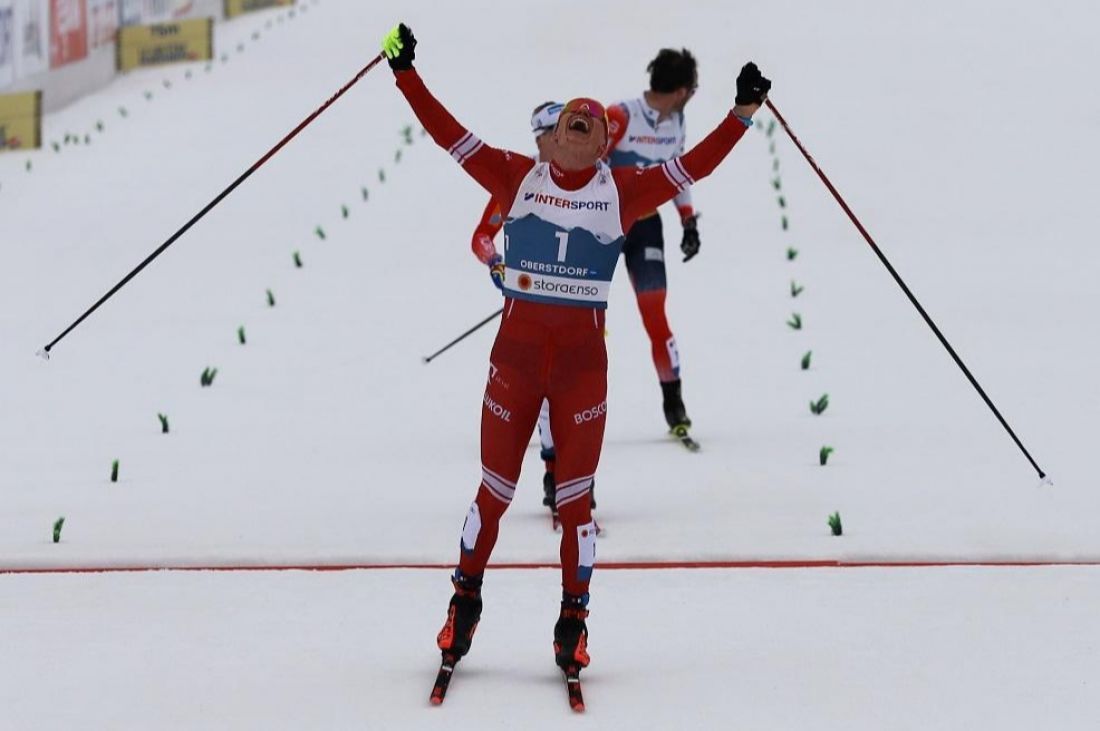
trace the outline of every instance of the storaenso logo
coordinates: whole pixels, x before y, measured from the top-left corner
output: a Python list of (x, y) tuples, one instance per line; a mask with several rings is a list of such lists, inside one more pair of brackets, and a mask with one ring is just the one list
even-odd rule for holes
[(606, 201), (593, 201), (571, 200), (541, 193), (535, 193), (529, 192), (524, 194), (524, 202), (529, 201), (533, 199), (536, 204), (549, 206), (571, 210), (581, 210), (604, 211), (609, 210), (610, 202)]
[(486, 393), (483, 398), (483, 402), (486, 408), (495, 416), (506, 422), (511, 422), (511, 412), (496, 402)]
[(577, 413), (573, 416), (575, 424), (579, 425), (591, 421), (595, 420), (605, 415), (607, 410), (607, 405), (606, 400), (596, 406)]
[[(533, 279), (531, 287), (534, 291), (548, 294), (563, 295), (571, 295), (589, 297), (596, 297), (599, 293), (599, 288), (593, 285), (559, 282), (555, 282), (542, 279)], [(521, 275), (521, 281), (523, 276), (527, 275)]]

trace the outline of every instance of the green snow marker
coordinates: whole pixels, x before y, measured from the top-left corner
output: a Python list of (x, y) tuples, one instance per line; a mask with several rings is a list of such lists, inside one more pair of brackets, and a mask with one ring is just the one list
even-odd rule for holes
[(817, 401), (810, 401), (810, 409), (813, 414), (818, 415), (822, 414), (827, 408), (830, 400), (827, 393), (821, 396)]
[(314, 233), (319, 239), (324, 240), (326, 239), (326, 235), (322, 227), (319, 224), (315, 229)]
[(269, 308), (270, 307), (274, 307), (276, 303), (275, 298), (271, 289), (266, 289), (266, 295)]
[(819, 462), (822, 467), (826, 465), (830, 455), (835, 451), (833, 447), (829, 446), (822, 446), (819, 453)]
[(157, 415), (161, 425), (162, 434), (169, 434), (169, 421), (167, 416), (162, 413), (158, 413)]
[(793, 313), (790, 320), (788, 320), (786, 324), (793, 330), (800, 330), (802, 327), (802, 321), (801, 317), (799, 313)]
[(801, 370), (807, 370), (810, 368), (812, 355), (812, 351), (807, 351), (803, 356), (801, 360)]
[(341, 205), (341, 210), (342, 216), (345, 220), (349, 217), (350, 212), (347, 206), (348, 205)]
[(295, 251), (293, 254), (293, 260), (297, 268), (302, 268), (302, 262), (299, 251)]
[(367, 187), (363, 186), (361, 189), (362, 200), (365, 202), (369, 200), (369, 191)]
[(240, 345), (245, 345), (247, 342), (245, 329), (243, 325), (238, 328), (237, 332), (238, 340)]
[(61, 516), (53, 523), (53, 543), (58, 544), (60, 541), (62, 529), (65, 521), (65, 517)]
[(111, 475), (110, 479), (112, 483), (117, 483), (118, 479), (119, 467), (119, 460), (115, 459), (112, 463)]
[(798, 250), (791, 247), (788, 247), (786, 254), (789, 261), (793, 261), (798, 255)]
[(402, 150), (398, 148), (395, 152), (394, 160), (395, 164), (400, 162), (401, 160), (402, 154)]
[(798, 297), (804, 289), (804, 287), (799, 285), (792, 279), (790, 287), (790, 293), (792, 298)]
[(831, 530), (833, 536), (841, 536), (843, 533), (843, 529), (841, 519), (839, 512), (834, 512), (828, 519), (828, 524)]
[(384, 169), (380, 168), (378, 172), (379, 182), (381, 183), (385, 183), (386, 177)]
[(788, 230), (789, 226), (789, 222), (787, 216), (783, 215), (781, 219), (781, 226), (784, 231)]
[(780, 208), (786, 208), (786, 201), (784, 196), (780, 195), (777, 200), (778, 204)]

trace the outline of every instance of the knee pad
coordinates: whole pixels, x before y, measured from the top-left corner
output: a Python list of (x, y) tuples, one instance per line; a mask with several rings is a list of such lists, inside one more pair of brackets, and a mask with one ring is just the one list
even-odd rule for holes
[(463, 553), (468, 554), (472, 554), (475, 550), (477, 541), (482, 525), (482, 521), (479, 508), (475, 500), (471, 505), (463, 526), (460, 542), (460, 547)]

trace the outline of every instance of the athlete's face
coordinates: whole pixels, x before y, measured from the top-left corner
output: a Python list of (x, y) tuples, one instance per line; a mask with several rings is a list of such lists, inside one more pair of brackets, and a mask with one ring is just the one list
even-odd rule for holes
[(606, 119), (606, 113), (601, 105), (591, 100), (575, 100), (568, 104), (562, 112), (552, 138), (559, 153), (554, 159), (563, 156), (568, 157), (568, 162), (581, 166), (592, 166), (600, 159), (607, 145), (608, 135)]

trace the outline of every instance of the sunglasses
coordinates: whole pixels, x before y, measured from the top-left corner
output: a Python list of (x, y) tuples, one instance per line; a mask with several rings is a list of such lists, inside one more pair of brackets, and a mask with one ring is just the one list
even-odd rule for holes
[(595, 100), (590, 98), (577, 98), (571, 100), (565, 104), (562, 113), (576, 113), (585, 114), (594, 119), (601, 119), (607, 126), (607, 113), (605, 108), (602, 104)]

